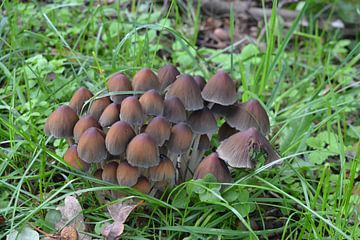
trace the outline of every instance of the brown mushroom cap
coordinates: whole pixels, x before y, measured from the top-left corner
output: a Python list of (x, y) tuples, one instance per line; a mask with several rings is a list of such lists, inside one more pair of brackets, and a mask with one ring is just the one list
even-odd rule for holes
[(203, 108), (205, 109), (195, 111), (191, 113), (189, 117), (188, 122), (193, 132), (197, 133), (198, 134), (208, 134), (216, 132), (217, 128), (217, 125), (216, 120), (213, 114), (207, 108)]
[(225, 116), (226, 121), (228, 125), (240, 131), (244, 131), (250, 128), (256, 128), (260, 130), (261, 129), (258, 123), (254, 117), (247, 111), (245, 109), (241, 104), (237, 104), (228, 107), (228, 110)]
[(118, 163), (113, 161), (112, 162), (106, 163), (103, 168), (102, 176), (102, 180), (115, 184), (117, 184), (117, 173)]
[(111, 126), (111, 125), (119, 120), (120, 109), (120, 105), (115, 103), (110, 103), (105, 109), (101, 115), (99, 121), (100, 124), (103, 128)]
[(198, 86), (199, 86), (200, 90), (204, 90), (203, 89), (206, 84), (206, 82), (204, 78), (200, 76), (196, 75), (198, 76), (194, 76), (194, 79)]
[(142, 69), (136, 73), (132, 80), (132, 86), (135, 91), (146, 91), (152, 89), (159, 91), (160, 89), (160, 84), (157, 76), (148, 68), (144, 68)]
[[(108, 84), (108, 88), (110, 92), (132, 91), (132, 86), (127, 76), (122, 73), (118, 72), (119, 73), (116, 73), (110, 77), (107, 83)], [(110, 98), (113, 102), (120, 104), (122, 101), (124, 99), (129, 96), (131, 96), (128, 94), (119, 94), (115, 95), (111, 95)]]
[(269, 133), (270, 129), (270, 125), (269, 118), (265, 110), (257, 99), (252, 99), (245, 103), (239, 105), (242, 107), (255, 119), (263, 135), (265, 135)]
[(172, 161), (164, 155), (159, 156), (161, 159), (159, 164), (160, 165), (149, 168), (149, 179), (153, 181), (166, 181), (168, 184), (173, 185), (175, 181), (175, 169)]
[(165, 90), (167, 87), (175, 81), (177, 76), (181, 74), (180, 73), (175, 66), (171, 65), (172, 64), (168, 64), (166, 65), (165, 65), (158, 70), (158, 76), (161, 88), (160, 87), (161, 91)]
[(138, 178), (138, 182), (133, 186), (133, 188), (144, 194), (148, 194), (149, 193), (151, 189), (151, 185), (148, 179), (142, 176)]
[(225, 71), (221, 70), (219, 70), (207, 83), (203, 89), (201, 94), (204, 100), (208, 101), (209, 102), (217, 103), (223, 105), (230, 105), (236, 102), (236, 101), (238, 97), (237, 95), (235, 83)]
[(227, 183), (231, 182), (231, 176), (229, 170), (224, 161), (219, 158), (217, 154), (218, 153), (213, 153), (208, 156), (202, 160), (196, 169), (194, 175), (194, 179), (200, 179), (204, 177), (208, 174), (211, 174), (215, 176), (218, 181), (219, 182), (223, 183)]
[(175, 96), (169, 96), (171, 97), (167, 97), (164, 101), (164, 107), (163, 116), (169, 120), (170, 122), (177, 123), (186, 121), (186, 112), (185, 108), (183, 104), (179, 98)]
[(137, 183), (138, 179), (140, 176), (140, 172), (138, 168), (130, 165), (125, 161), (121, 161), (123, 162), (120, 162), (117, 168), (117, 180), (119, 185), (129, 186), (129, 187), (133, 186)]
[(68, 163), (71, 166), (79, 170), (86, 171), (89, 169), (90, 165), (81, 159), (79, 157), (77, 151), (77, 146), (76, 144), (72, 144), (67, 150), (64, 155), (64, 161)]
[(222, 141), (234, 134), (238, 132), (236, 129), (230, 126), (225, 122), (224, 122), (221, 127), (220, 127), (218, 131), (218, 135), (219, 141)]
[(102, 161), (106, 159), (107, 157), (107, 153), (105, 145), (105, 141), (103, 132), (97, 128), (93, 127), (87, 129), (81, 136), (79, 140), (78, 147), (78, 151), (79, 157), (88, 163), (97, 163)]
[(188, 125), (182, 122), (175, 125), (171, 128), (171, 133), (170, 138), (168, 144), (168, 149), (173, 153), (178, 154), (182, 154), (186, 152), (189, 148), (192, 142), (193, 133)]
[(120, 112), (120, 120), (123, 121), (127, 122), (132, 125), (135, 126), (139, 126), (143, 124), (144, 118), (144, 114), (141, 105), (139, 101), (136, 97), (132, 96), (125, 98), (122, 102)]
[(137, 167), (147, 168), (158, 165), (159, 163), (159, 151), (155, 141), (149, 134), (145, 133), (141, 133), (134, 137), (130, 142), (127, 147), (126, 153), (128, 162), (131, 165)]
[(80, 87), (74, 94), (71, 99), (69, 103), (69, 105), (79, 116), (83, 107), (85, 102), (90, 99), (94, 95), (88, 89), (84, 87)]
[(85, 132), (88, 128), (93, 127), (99, 128), (100, 129), (101, 127), (97, 120), (92, 116), (90, 115), (86, 115), (82, 117), (81, 117), (74, 127), (73, 132), (75, 142), (78, 142), (83, 132)]
[(253, 168), (255, 165), (254, 161), (253, 156), (254, 151), (258, 151), (262, 150), (267, 154), (267, 158), (266, 162), (271, 162), (276, 160), (280, 158), (280, 157), (276, 151), (274, 151), (271, 145), (265, 137), (255, 128), (249, 128), (248, 130), (241, 132), (237, 133), (226, 139), (220, 144), (217, 150), (219, 157), (228, 163), (231, 167), (240, 168)]
[(163, 99), (158, 92), (153, 89), (146, 91), (139, 99), (139, 101), (142, 107), (144, 113), (150, 116), (159, 116), (163, 114), (164, 104)]
[(175, 82), (169, 86), (168, 92), (166, 94), (166, 99), (170, 96), (176, 96), (180, 99), (184, 106), (186, 110), (193, 111), (198, 110), (203, 108), (203, 100), (201, 96), (201, 92), (199, 87), (196, 83), (192, 76), (185, 74), (181, 74), (183, 75), (179, 75)]
[(170, 138), (171, 128), (170, 124), (166, 118), (159, 116), (154, 118), (153, 118), (148, 125), (145, 130), (145, 132), (149, 134), (155, 141), (158, 146), (162, 146), (166, 140), (167, 141)]
[(111, 104), (110, 98), (107, 95), (106, 97), (102, 97), (97, 99), (93, 101), (88, 112), (90, 114), (97, 120), (99, 120), (100, 117), (103, 112), (108, 105)]
[(106, 136), (105, 141), (106, 147), (110, 154), (115, 155), (120, 155), (125, 152), (127, 146), (131, 139), (136, 135), (130, 124), (126, 122), (122, 121), (118, 121), (111, 126)]
[(73, 129), (78, 120), (78, 117), (75, 111), (70, 107), (66, 105), (62, 105), (64, 106), (61, 106), (52, 113), (48, 118), (45, 124), (44, 129), (44, 130), (47, 135), (51, 135), (57, 138), (68, 138), (73, 137)]

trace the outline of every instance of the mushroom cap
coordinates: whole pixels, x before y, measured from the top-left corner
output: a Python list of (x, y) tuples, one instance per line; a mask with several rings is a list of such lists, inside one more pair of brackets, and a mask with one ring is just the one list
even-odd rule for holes
[(67, 150), (64, 155), (64, 161), (68, 163), (71, 166), (79, 170), (86, 171), (90, 168), (90, 165), (81, 159), (79, 157), (77, 151), (77, 146), (76, 144), (72, 144)]
[(148, 194), (149, 193), (151, 189), (151, 185), (149, 181), (146, 177), (141, 176), (140, 178), (139, 176), (137, 183), (132, 187), (135, 189), (144, 194)]
[(230, 126), (229, 126), (225, 121), (219, 129), (218, 132), (218, 137), (219, 141), (222, 141), (234, 134), (238, 132), (239, 131), (234, 128)]
[(103, 128), (111, 126), (111, 125), (119, 120), (120, 109), (120, 105), (116, 103), (111, 103), (106, 107), (100, 117), (99, 122), (101, 126)]
[(194, 79), (198, 86), (199, 86), (200, 90), (204, 90), (203, 89), (206, 84), (206, 83), (205, 79), (201, 76), (196, 75), (195, 77), (194, 75)]
[(184, 153), (189, 149), (192, 142), (193, 133), (188, 125), (182, 122), (175, 124), (171, 129), (171, 133), (170, 138), (168, 144), (168, 148), (171, 152), (176, 154), (180, 154)]
[(167, 141), (170, 137), (171, 129), (171, 126), (169, 122), (166, 118), (159, 116), (152, 119), (146, 128), (145, 131), (147, 133), (153, 138), (158, 146), (162, 146), (166, 140)]
[(177, 123), (186, 121), (186, 112), (185, 108), (183, 104), (179, 98), (175, 96), (168, 96), (164, 101), (164, 107), (163, 116), (169, 120), (170, 122)]
[(201, 93), (203, 99), (209, 102), (217, 103), (221, 105), (230, 105), (236, 102), (236, 101), (238, 97), (235, 83), (226, 72), (222, 70), (218, 70), (216, 74), (209, 80), (203, 89)]
[(110, 98), (107, 95), (106, 97), (102, 97), (97, 99), (93, 101), (88, 112), (90, 114), (98, 121), (101, 115), (105, 109), (109, 104), (111, 104)]
[(262, 106), (259, 101), (255, 99), (252, 99), (247, 102), (239, 105), (242, 107), (255, 119), (263, 135), (267, 135), (269, 133), (270, 129), (270, 125), (269, 118), (265, 110)]
[(78, 142), (81, 136), (87, 129), (91, 127), (95, 127), (101, 129), (101, 127), (97, 120), (91, 115), (86, 115), (81, 117), (74, 127), (73, 132), (75, 142)]
[(130, 142), (127, 147), (126, 154), (128, 162), (131, 165), (137, 167), (147, 168), (158, 165), (160, 160), (159, 159), (159, 151), (155, 141), (149, 134), (145, 133), (141, 133), (134, 137)]
[(78, 117), (75, 111), (70, 107), (66, 105), (62, 105), (64, 106), (61, 106), (52, 113), (48, 118), (45, 124), (44, 129), (44, 130), (47, 135), (51, 135), (55, 137), (56, 138), (68, 138), (73, 137), (73, 129), (79, 118)]
[(193, 132), (197, 133), (198, 134), (210, 134), (216, 132), (217, 128), (217, 125), (216, 120), (213, 114), (207, 108), (203, 108), (205, 109), (195, 111), (191, 113), (189, 117), (188, 122)]
[(146, 91), (152, 89), (159, 91), (160, 89), (160, 83), (157, 76), (148, 68), (143, 68), (135, 74), (132, 80), (132, 86), (135, 91)]
[(97, 128), (93, 127), (90, 127), (82, 134), (79, 140), (78, 147), (78, 151), (79, 157), (88, 163), (97, 163), (102, 161), (106, 159), (107, 157), (107, 153), (105, 143), (104, 135), (102, 131)]
[(183, 75), (179, 75), (175, 82), (169, 86), (169, 88), (166, 94), (166, 99), (170, 96), (177, 96), (182, 102), (186, 110), (191, 111), (193, 111), (201, 109), (204, 107), (203, 100), (201, 96), (201, 92), (199, 87), (196, 83), (192, 76), (185, 74), (181, 74)]
[(88, 89), (84, 87), (80, 87), (74, 94), (71, 99), (69, 103), (69, 105), (79, 116), (83, 107), (85, 102), (90, 99), (94, 95)]
[(273, 149), (271, 145), (266, 138), (262, 135), (258, 129), (254, 128), (249, 128), (248, 130), (241, 132), (235, 134), (224, 140), (219, 146), (217, 150), (219, 157), (228, 163), (231, 167), (240, 168), (254, 168), (255, 166), (253, 155), (254, 151), (258, 151), (262, 150), (267, 154), (267, 158), (266, 162), (271, 162), (276, 160), (280, 158), (277, 152)]
[(125, 161), (121, 161), (123, 162), (120, 162), (117, 168), (117, 181), (119, 185), (129, 186), (129, 187), (133, 186), (137, 183), (138, 179), (140, 176), (140, 170), (136, 167), (134, 167), (130, 165)]
[[(127, 76), (122, 73), (118, 72), (119, 73), (116, 73), (109, 78), (107, 83), (108, 87), (108, 90), (111, 92), (132, 91), (132, 86)], [(125, 99), (127, 96), (131, 96), (128, 94), (119, 94), (115, 95), (111, 95), (110, 98), (113, 102), (120, 104), (124, 98)]]
[(200, 136), (198, 148), (199, 151), (205, 151), (209, 149), (211, 145), (209, 137), (208, 138), (207, 134), (204, 134)]
[(227, 183), (231, 182), (231, 177), (230, 172), (224, 161), (219, 158), (217, 153), (213, 153), (203, 159), (198, 166), (195, 171), (194, 175), (194, 179), (200, 179), (204, 177), (209, 173), (215, 176), (218, 181), (219, 182), (223, 183)]
[(139, 101), (142, 107), (144, 113), (150, 116), (159, 116), (163, 114), (164, 104), (163, 98), (162, 98), (158, 92), (153, 89), (146, 91), (139, 99)]
[(105, 141), (106, 147), (110, 154), (115, 155), (120, 155), (125, 152), (127, 146), (131, 139), (136, 135), (130, 124), (126, 122), (122, 121), (118, 121), (111, 126), (106, 136)]
[(136, 97), (132, 96), (131, 96), (124, 99), (121, 104), (120, 115), (120, 120), (123, 121), (127, 122), (132, 125), (135, 126), (139, 126), (143, 124), (144, 120), (144, 114), (141, 105), (139, 101)]
[(158, 70), (158, 76), (160, 84), (160, 87), (161, 91), (165, 90), (167, 87), (175, 81), (177, 76), (181, 74), (180, 73), (175, 66), (171, 65), (172, 64), (169, 64), (165, 65)]
[(113, 161), (112, 162), (106, 163), (103, 168), (102, 175), (102, 180), (115, 184), (117, 184), (117, 173), (118, 163)]
[(260, 130), (261, 129), (258, 123), (254, 117), (247, 111), (245, 109), (242, 105), (243, 104), (237, 104), (228, 107), (228, 110), (225, 116), (226, 121), (230, 127), (232, 127), (240, 131), (244, 131), (250, 128), (256, 128)]
[(165, 181), (172, 186), (175, 182), (175, 168), (172, 161), (167, 157), (164, 155), (160, 155), (161, 160), (158, 166), (156, 166), (149, 168), (149, 179), (153, 181)]

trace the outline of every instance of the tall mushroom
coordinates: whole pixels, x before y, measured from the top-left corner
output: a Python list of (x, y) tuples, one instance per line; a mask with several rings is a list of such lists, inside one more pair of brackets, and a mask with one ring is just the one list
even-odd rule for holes
[(175, 96), (168, 96), (164, 101), (164, 105), (163, 116), (173, 123), (177, 123), (186, 121), (186, 112), (185, 108), (183, 104), (179, 98)]
[(165, 141), (169, 140), (171, 131), (171, 127), (170, 124), (166, 118), (159, 116), (154, 118), (153, 118), (147, 126), (145, 130), (145, 132), (149, 134), (155, 141), (158, 147), (163, 145)]
[(78, 151), (79, 157), (88, 163), (99, 163), (107, 158), (107, 153), (105, 145), (105, 141), (103, 132), (97, 128), (93, 127), (87, 129), (81, 136), (79, 140), (78, 147)]
[(127, 122), (132, 125), (135, 131), (139, 133), (139, 128), (140, 128), (144, 121), (144, 114), (140, 103), (138, 99), (134, 96), (132, 96), (125, 98), (122, 102), (120, 112), (120, 120), (123, 121)]
[(159, 163), (159, 151), (155, 141), (149, 134), (145, 133), (141, 133), (133, 138), (130, 142), (127, 147), (126, 154), (128, 162), (131, 166), (139, 167), (143, 168), (147, 168), (158, 165)]
[(164, 104), (163, 99), (158, 92), (153, 89), (146, 91), (139, 99), (139, 101), (142, 107), (144, 113), (149, 116), (160, 116), (163, 114)]
[(81, 111), (86, 101), (87, 101), (94, 96), (93, 95), (88, 89), (84, 87), (80, 87), (74, 94), (69, 103), (69, 105), (79, 116), (81, 113)]
[(128, 144), (132, 138), (136, 135), (130, 124), (126, 122), (122, 121), (118, 121), (111, 126), (107, 134), (105, 139), (105, 143), (106, 147), (110, 154), (117, 156), (118, 156), (124, 153)]
[[(116, 73), (110, 77), (107, 83), (108, 87), (108, 90), (111, 92), (125, 92), (132, 91), (132, 86), (127, 76), (122, 73), (118, 72), (119, 73)], [(127, 97), (131, 95), (129, 94), (112, 94), (110, 97), (111, 100), (115, 103), (121, 104), (121, 102)]]
[(160, 84), (157, 76), (148, 68), (143, 68), (135, 74), (132, 80), (132, 86), (135, 91), (145, 91), (153, 89), (157, 91), (161, 90), (160, 89)]

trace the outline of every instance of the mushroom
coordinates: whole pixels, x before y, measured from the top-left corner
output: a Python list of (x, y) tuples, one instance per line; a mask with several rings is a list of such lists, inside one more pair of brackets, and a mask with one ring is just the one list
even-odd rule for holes
[(79, 157), (77, 151), (77, 146), (76, 144), (72, 144), (67, 150), (64, 155), (64, 161), (68, 163), (71, 166), (79, 170), (85, 171), (89, 170), (90, 166), (90, 165), (81, 159)]
[(158, 70), (158, 76), (160, 84), (160, 90), (162, 91), (164, 90), (171, 84), (175, 81), (177, 76), (181, 74), (180, 73), (175, 66), (171, 65), (172, 64), (169, 64), (165, 65)]
[(105, 141), (103, 132), (99, 129), (94, 127), (91, 127), (85, 131), (81, 136), (79, 140), (78, 147), (78, 151), (79, 157), (88, 163), (98, 163), (106, 159), (107, 157), (107, 153), (105, 145)]
[(179, 75), (175, 82), (169, 86), (168, 90), (166, 94), (166, 98), (170, 97), (171, 96), (176, 96), (180, 99), (184, 106), (186, 110), (191, 111), (202, 109), (204, 105), (203, 104), (203, 100), (201, 96), (201, 92), (199, 87), (196, 83), (192, 76), (185, 74), (181, 74), (183, 75)]
[(193, 179), (200, 179), (205, 177), (206, 175), (211, 174), (215, 176), (219, 183), (228, 183), (232, 181), (231, 178), (230, 172), (224, 161), (219, 158), (217, 153), (213, 153), (208, 156), (202, 160), (196, 169), (194, 175)]
[(168, 185), (173, 186), (175, 182), (175, 169), (172, 161), (164, 155), (160, 155), (161, 160), (160, 161), (159, 165), (149, 168), (149, 179), (156, 182), (159, 182), (158, 186), (162, 189)]
[[(108, 87), (108, 90), (111, 92), (123, 92), (132, 91), (132, 86), (127, 76), (122, 73), (118, 72), (119, 73), (116, 73), (110, 77), (107, 83)], [(110, 94), (110, 99), (114, 102), (119, 104), (127, 97), (131, 95), (129, 94), (112, 94), (111, 96)]]
[(139, 167), (143, 168), (147, 168), (158, 165), (159, 163), (159, 151), (155, 141), (149, 134), (145, 133), (141, 133), (133, 138), (130, 142), (127, 147), (126, 154), (128, 162), (131, 166)]
[(79, 116), (81, 113), (81, 111), (86, 101), (93, 97), (93, 94), (88, 89), (84, 87), (80, 87), (74, 94), (71, 99), (69, 103), (69, 105)]
[(118, 121), (111, 126), (106, 136), (105, 140), (105, 144), (107, 149), (110, 154), (115, 155), (120, 155), (125, 152), (127, 146), (131, 139), (136, 135), (130, 124), (126, 122), (122, 121)]
[(185, 108), (183, 104), (179, 98), (175, 96), (168, 96), (164, 101), (164, 105), (163, 116), (173, 123), (177, 123), (186, 121), (186, 112)]
[[(176, 156), (184, 153), (189, 149), (192, 142), (193, 133), (188, 125), (182, 122), (180, 122), (172, 127), (169, 141), (167, 145), (168, 145), (168, 149), (171, 154)], [(174, 160), (171, 156), (170, 159)]]
[(55, 137), (56, 138), (72, 138), (73, 136), (73, 131), (74, 127), (78, 120), (78, 117), (75, 111), (70, 107), (66, 105), (62, 105), (64, 106), (61, 106), (52, 113), (48, 118), (45, 124), (44, 129), (44, 130), (47, 135), (51, 135)]
[(106, 107), (100, 117), (99, 122), (101, 126), (101, 127), (106, 128), (111, 126), (111, 125), (119, 120), (120, 109), (120, 105), (116, 103), (111, 103)]
[(139, 101), (142, 107), (144, 113), (149, 116), (159, 116), (163, 114), (164, 104), (163, 100), (159, 93), (153, 89), (146, 91), (139, 99)]
[(110, 98), (107, 95), (106, 97), (102, 97), (97, 99), (92, 102), (90, 108), (88, 112), (90, 114), (97, 120), (99, 120), (100, 117), (103, 112), (108, 105), (111, 104)]
[(106, 163), (103, 167), (102, 176), (102, 180), (105, 181), (109, 182), (113, 184), (117, 184), (117, 173), (118, 163), (114, 161), (113, 161)]
[(238, 132), (239, 131), (234, 128), (230, 126), (225, 122), (221, 125), (221, 126), (218, 131), (218, 138), (220, 142), (224, 140), (234, 134)]
[(151, 185), (149, 181), (146, 177), (141, 176), (140, 178), (139, 176), (137, 183), (132, 187), (135, 189), (144, 194), (148, 194), (151, 190)]
[(197, 84), (199, 87), (201, 91), (202, 91), (204, 87), (206, 84), (206, 82), (204, 78), (200, 76), (196, 75), (198, 76), (194, 76), (194, 79)]
[(86, 115), (82, 117), (81, 117), (74, 127), (73, 132), (75, 142), (78, 142), (83, 132), (85, 132), (88, 128), (93, 127), (95, 127), (101, 129), (101, 127), (97, 120), (92, 116), (90, 115)]
[(157, 76), (148, 68), (144, 68), (142, 69), (136, 73), (132, 80), (132, 86), (135, 91), (145, 91), (153, 89), (157, 91), (161, 90), (160, 89), (160, 84)]
[(280, 158), (277, 152), (273, 149), (271, 145), (266, 138), (262, 135), (258, 129), (254, 128), (250, 128), (245, 131), (237, 133), (224, 140), (217, 149), (218, 156), (232, 167), (237, 168), (255, 168), (254, 153), (257, 152), (262, 151), (266, 153), (266, 163), (271, 162), (276, 160)]
[(259, 125), (257, 120), (244, 108), (242, 104), (235, 104), (237, 105), (230, 106), (228, 111), (225, 115), (226, 122), (227, 122), (229, 126), (234, 128), (240, 131), (244, 131), (250, 128), (256, 128), (260, 130), (261, 132), (261, 128)]
[(123, 162), (120, 162), (117, 168), (117, 181), (119, 185), (129, 186), (129, 187), (133, 186), (137, 183), (138, 179), (140, 176), (140, 172), (138, 168), (130, 165), (125, 161), (121, 161)]
[(219, 70), (206, 84), (201, 93), (202, 96), (205, 101), (227, 106), (235, 103), (238, 97), (237, 95), (235, 83), (225, 71), (221, 70)]
[(134, 129), (138, 132), (139, 128), (143, 124), (144, 120), (144, 114), (140, 103), (138, 99), (134, 96), (132, 96), (125, 98), (122, 102), (120, 112), (120, 120), (123, 121), (127, 122), (132, 125)]
[(263, 135), (267, 135), (269, 133), (270, 129), (269, 117), (268, 116), (265, 110), (257, 99), (252, 99), (245, 103), (239, 105), (241, 107), (247, 111), (256, 121)]
[(166, 118), (159, 116), (154, 118), (153, 118), (147, 126), (145, 130), (145, 132), (149, 134), (155, 141), (158, 147), (163, 145), (165, 141), (169, 140), (171, 131), (171, 127), (170, 124)]

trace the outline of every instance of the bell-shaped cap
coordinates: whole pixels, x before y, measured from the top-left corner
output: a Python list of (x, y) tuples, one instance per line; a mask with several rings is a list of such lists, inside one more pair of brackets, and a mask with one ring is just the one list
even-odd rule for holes
[(71, 99), (69, 103), (69, 106), (79, 115), (80, 115), (82, 108), (87, 100), (89, 100), (94, 95), (88, 89), (84, 87), (80, 87), (74, 94)]
[(206, 175), (211, 174), (215, 176), (218, 181), (219, 182), (223, 183), (227, 183), (231, 182), (231, 176), (229, 170), (224, 161), (219, 158), (217, 153), (213, 153), (203, 159), (198, 166), (195, 171), (194, 175), (194, 179), (201, 179), (205, 177)]
[(221, 70), (219, 70), (207, 83), (203, 89), (201, 93), (202, 96), (205, 101), (216, 103), (218, 104), (227, 106), (235, 103), (238, 97), (235, 83), (225, 71)]
[(227, 112), (225, 116), (226, 121), (230, 127), (232, 127), (240, 131), (244, 131), (250, 128), (256, 128), (260, 130), (261, 129), (258, 123), (254, 117), (247, 111), (245, 109), (242, 105), (243, 104), (234, 104), (236, 105), (229, 106)]
[(134, 137), (130, 142), (127, 147), (126, 153), (127, 159), (129, 164), (136, 167), (147, 168), (158, 165), (159, 163), (159, 151), (155, 141), (149, 134), (145, 133), (141, 133)]
[(101, 127), (106, 128), (104, 127), (109, 127), (114, 123), (118, 121), (119, 121), (120, 107), (120, 105), (116, 103), (112, 103), (108, 105), (103, 112), (100, 117), (99, 122), (101, 126)]
[(185, 108), (183, 104), (179, 98), (175, 96), (169, 96), (171, 97), (167, 97), (164, 101), (164, 107), (163, 116), (171, 122), (173, 123), (177, 123), (186, 121), (186, 112)]
[[(123, 92), (132, 91), (132, 86), (127, 76), (122, 73), (118, 72), (119, 73), (116, 73), (109, 78), (107, 83), (109, 92)], [(122, 100), (131, 95), (127, 94), (119, 94), (113, 95), (113, 93), (110, 97), (111, 100), (116, 103), (121, 104)]]
[(159, 116), (163, 114), (164, 104), (163, 98), (162, 98), (158, 92), (152, 89), (145, 92), (139, 99), (139, 101), (142, 107), (143, 111), (146, 115), (153, 116)]
[(198, 86), (199, 86), (200, 90), (204, 90), (203, 89), (206, 84), (206, 82), (204, 78), (200, 76), (196, 75), (198, 76), (194, 76), (194, 79)]
[(109, 153), (116, 156), (116, 155), (120, 155), (125, 152), (127, 146), (131, 139), (136, 135), (131, 125), (126, 122), (122, 121), (118, 121), (112, 125), (106, 135), (105, 141), (106, 147)]
[(199, 151), (205, 151), (209, 149), (211, 145), (209, 137), (208, 138), (207, 134), (204, 134), (200, 136), (198, 148)]
[(132, 80), (132, 86), (135, 91), (145, 91), (153, 89), (157, 91), (161, 90), (160, 89), (160, 84), (157, 76), (148, 68), (144, 68), (142, 69), (136, 73)]
[(138, 179), (140, 176), (140, 170), (136, 167), (134, 167), (130, 165), (125, 161), (121, 161), (123, 162), (120, 162), (117, 168), (117, 181), (119, 185), (128, 186), (130, 187), (135, 185), (137, 183)]
[(169, 64), (165, 65), (158, 70), (158, 76), (160, 84), (160, 87), (161, 91), (165, 90), (167, 87), (175, 81), (177, 76), (181, 74), (180, 73), (175, 66), (171, 65), (172, 64)]
[(170, 137), (171, 129), (171, 126), (169, 122), (166, 118), (159, 116), (152, 119), (146, 128), (145, 131), (147, 133), (153, 138), (158, 146), (162, 146), (166, 140), (167, 141)]
[(193, 132), (199, 134), (209, 134), (213, 133), (217, 131), (217, 125), (216, 120), (213, 114), (207, 108), (203, 108), (205, 109), (195, 111), (191, 113), (189, 117), (188, 122)]
[(141, 176), (140, 178), (139, 176), (137, 183), (132, 187), (135, 189), (144, 194), (148, 194), (151, 190), (151, 185), (149, 181), (146, 177)]
[(179, 98), (183, 104), (186, 110), (191, 111), (193, 111), (201, 109), (204, 107), (203, 100), (201, 96), (201, 92), (200, 89), (191, 75), (183, 74), (179, 75), (175, 82), (169, 86), (169, 88), (166, 94), (166, 98), (170, 97), (171, 96), (175, 96)]
[(238, 132), (236, 129), (230, 126), (229, 126), (225, 121), (219, 129), (218, 132), (218, 137), (219, 141), (222, 141), (234, 134)]
[(189, 149), (192, 142), (193, 133), (188, 125), (182, 122), (180, 122), (172, 127), (171, 129), (171, 133), (170, 138), (168, 144), (168, 148), (170, 152), (177, 154), (182, 154), (184, 153)]
[(102, 176), (102, 180), (105, 181), (115, 184), (117, 184), (117, 173), (118, 163), (114, 161), (106, 163), (103, 167)]
[(153, 181), (164, 181), (168, 183), (169, 185), (173, 185), (175, 182), (175, 168), (172, 161), (164, 155), (160, 155), (161, 160), (158, 166), (156, 166), (149, 168), (149, 179)]
[(48, 118), (45, 124), (44, 129), (44, 130), (47, 135), (51, 135), (55, 137), (56, 138), (69, 138), (73, 137), (73, 129), (78, 120), (78, 117), (75, 111), (70, 107), (66, 105), (62, 105), (64, 106), (61, 106), (52, 113)]
[(73, 132), (75, 142), (78, 142), (81, 136), (88, 128), (93, 127), (101, 129), (101, 127), (97, 120), (91, 115), (86, 115), (81, 117), (74, 127)]
[(219, 146), (217, 150), (219, 157), (229, 164), (231, 167), (238, 168), (254, 168), (256, 164), (253, 158), (255, 152), (261, 151), (266, 153), (266, 163), (271, 162), (276, 160), (280, 158), (277, 152), (273, 149), (271, 145), (265, 137), (255, 128), (249, 128), (248, 130), (241, 132), (235, 134), (224, 140)]
[(81, 159), (79, 157), (77, 151), (77, 146), (76, 144), (72, 144), (67, 150), (64, 155), (64, 161), (68, 163), (71, 166), (79, 170), (86, 171), (90, 168), (90, 165)]
[(105, 109), (109, 104), (111, 104), (110, 98), (107, 95), (106, 97), (102, 97), (97, 99), (92, 102), (90, 108), (88, 112), (90, 114), (98, 121), (101, 115)]
[(78, 147), (78, 151), (79, 157), (88, 163), (98, 163), (106, 159), (107, 157), (107, 151), (106, 149), (104, 135), (102, 131), (97, 128), (93, 127), (92, 127), (88, 129), (81, 135), (81, 136), (79, 140)]
[(139, 126), (143, 124), (144, 120), (144, 114), (140, 103), (138, 99), (134, 96), (132, 96), (125, 98), (122, 102), (120, 112), (120, 120), (123, 121), (127, 122), (133, 126)]
[(269, 118), (265, 110), (257, 99), (252, 99), (245, 103), (241, 104), (240, 103), (240, 107), (244, 108), (256, 121), (263, 135), (267, 135), (269, 133), (270, 129), (270, 125)]

